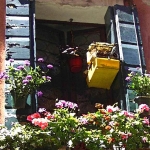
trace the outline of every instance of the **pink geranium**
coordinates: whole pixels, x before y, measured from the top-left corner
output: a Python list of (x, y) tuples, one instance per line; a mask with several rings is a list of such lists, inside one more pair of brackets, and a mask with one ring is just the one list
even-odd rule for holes
[(30, 121), (31, 121), (36, 118), (40, 118), (42, 116), (38, 113), (38, 112), (31, 115), (27, 116), (27, 120)]
[(106, 110), (110, 113), (114, 112), (113, 111), (113, 109), (114, 107), (110, 105), (109, 104), (106, 108)]
[(124, 140), (128, 139), (129, 135), (124, 133), (121, 133), (121, 137), (123, 141)]
[(119, 107), (118, 106), (114, 107), (115, 106), (108, 105), (106, 108), (107, 112), (111, 113), (114, 112), (118, 111), (119, 109)]
[(48, 126), (48, 120), (45, 118), (36, 118), (32, 120), (32, 124), (36, 125), (34, 126), (39, 126), (42, 130), (46, 129)]
[(143, 123), (149, 125), (149, 119), (146, 117), (143, 118)]
[(141, 113), (145, 111), (149, 111), (150, 110), (149, 106), (145, 104), (141, 104), (140, 106), (139, 104), (139, 112)]
[(50, 114), (52, 113), (47, 113), (46, 116), (46, 118), (50, 120), (50, 119), (54, 119), (55, 118), (54, 115)]

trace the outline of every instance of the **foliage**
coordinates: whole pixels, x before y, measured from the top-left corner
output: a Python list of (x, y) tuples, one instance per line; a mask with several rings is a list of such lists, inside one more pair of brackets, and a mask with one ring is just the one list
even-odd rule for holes
[(128, 112), (125, 110), (120, 109), (117, 105), (110, 106), (108, 105), (104, 110), (103, 105), (99, 104), (95, 104), (98, 109), (99, 110), (94, 113), (87, 113), (89, 114), (82, 116), (87, 119), (87, 126), (88, 124), (91, 126), (101, 131), (103, 136), (104, 136), (103, 144), (108, 148), (113, 147), (113, 145), (119, 145), (126, 148), (128, 150), (134, 150), (139, 148), (144, 147), (144, 145), (150, 144), (150, 126), (149, 119), (146, 117), (142, 118), (141, 119), (140, 114), (150, 110), (150, 108), (145, 104), (141, 104), (135, 113)]
[(137, 70), (138, 71), (131, 72), (130, 72), (126, 78), (127, 82), (128, 80), (128, 85), (129, 89), (134, 90), (137, 95), (139, 96), (143, 96), (150, 95), (150, 75), (145, 73), (143, 74), (140, 73), (142, 72), (138, 72), (140, 71), (138, 67)]
[[(27, 96), (36, 90), (44, 83), (49, 82), (51, 81), (51, 77), (47, 76), (46, 74), (53, 66), (49, 64), (48, 66), (47, 64), (47, 70), (45, 71), (43, 71), (41, 67), (43, 67), (44, 64), (42, 64), (44, 62), (43, 58), (39, 58), (38, 60), (41, 64), (42, 66), (37, 66), (34, 68), (30, 66), (30, 62), (31, 61), (25, 60), (23, 65), (18, 65), (20, 66), (15, 67), (13, 63), (14, 63), (14, 60), (12, 59), (9, 60), (10, 64), (6, 70), (6, 72), (1, 73), (0, 78), (5, 78), (5, 82), (9, 85), (8, 88), (12, 95), (16, 95), (18, 97), (25, 97)], [(38, 92), (38, 94), (40, 97), (42, 93), (40, 92)]]
[(23, 125), (16, 123), (15, 123), (11, 130), (7, 130), (5, 127), (1, 127), (0, 134), (0, 149), (6, 150), (10, 149), (13, 150), (17, 150), (21, 149), (26, 150), (36, 150), (37, 148), (45, 150), (48, 148), (52, 148), (57, 150), (57, 148), (58, 148), (56, 144), (57, 144), (58, 139), (54, 139), (56, 138), (52, 136), (51, 137), (50, 132), (44, 132), (39, 129), (32, 126), (32, 127), (26, 124), (27, 125)]
[(50, 132), (50, 134), (53, 138), (57, 139), (57, 146), (65, 145), (69, 144), (69, 140), (73, 138), (77, 130), (79, 122), (76, 115), (75, 116), (75, 112), (77, 108), (77, 104), (68, 101), (60, 100), (56, 103), (56, 108), (53, 113), (51, 113), (47, 111), (43, 108), (40, 108), (38, 112), (28, 116), (27, 119), (27, 120), (31, 122), (31, 124), (38, 127), (39, 128), (41, 128), (41, 132)]
[(87, 150), (96, 150), (111, 149), (115, 145), (119, 146), (124, 147), (128, 150), (134, 150), (145, 147), (150, 144), (150, 125), (149, 120), (146, 116), (141, 118), (141, 114), (149, 111), (150, 109), (146, 104), (141, 104), (135, 113), (128, 112), (119, 108), (116, 103), (112, 106), (108, 105), (104, 110), (103, 105), (99, 104), (95, 105), (98, 110), (94, 113), (85, 114), (81, 116), (77, 116), (77, 104), (68, 101), (60, 100), (56, 102), (56, 109), (51, 113), (47, 111), (43, 108), (39, 108), (38, 112), (32, 114), (27, 117), (27, 119), (29, 122), (23, 125), (15, 124), (9, 132), (6, 127), (1, 127), (0, 134), (0, 149), (9, 149), (13, 150), (20, 149), (29, 149), (33, 150), (42, 149), (44, 150), (53, 148), (57, 150), (64, 145), (77, 149), (81, 149), (78, 147), (81, 146)]

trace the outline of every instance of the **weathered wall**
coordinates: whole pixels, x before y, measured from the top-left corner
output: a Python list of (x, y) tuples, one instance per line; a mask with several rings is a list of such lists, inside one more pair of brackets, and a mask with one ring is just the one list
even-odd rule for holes
[(79, 6), (84, 6), (82, 7), (89, 6), (112, 6), (116, 4), (124, 5), (123, 4), (123, 0), (79, 0), (81, 1), (77, 0), (79, 1), (75, 0), (57, 0), (53, 1), (49, 0), (35, 0), (38, 2), (44, 2), (63, 5)]
[(116, 4), (124, 5), (123, 4), (123, 0), (83, 0), (79, 1), (75, 0), (57, 0), (53, 1), (47, 0), (36, 0), (36, 19), (52, 20), (61, 21), (69, 21), (70, 18), (73, 18), (73, 21), (76, 22), (91, 23), (95, 23), (104, 24), (104, 16), (106, 12), (108, 6), (112, 6)]
[[(5, 0), (1, 0), (0, 9), (0, 72), (4, 71), (5, 53), (5, 6), (6, 8), (5, 4)], [(0, 124), (4, 124), (5, 120), (4, 115), (5, 111), (4, 106), (5, 102), (4, 89), (4, 80), (1, 80), (0, 78)]]
[(150, 56), (150, 25), (149, 27), (150, 23), (150, 0), (134, 0), (134, 4), (136, 5), (138, 11), (140, 24), (141, 29), (141, 33), (143, 44), (143, 45), (145, 56), (147, 69), (150, 74), (150, 58), (149, 60)]

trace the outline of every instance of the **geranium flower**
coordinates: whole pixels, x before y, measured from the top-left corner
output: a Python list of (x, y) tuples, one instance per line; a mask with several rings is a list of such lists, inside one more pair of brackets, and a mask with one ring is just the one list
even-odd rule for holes
[(34, 126), (39, 126), (42, 130), (46, 129), (48, 126), (48, 120), (45, 118), (35, 118), (32, 120), (32, 124), (36, 125)]
[(51, 77), (47, 76), (46, 77), (47, 80), (51, 80)]
[(44, 59), (42, 58), (38, 58), (38, 62), (44, 62)]
[(106, 108), (107, 112), (112, 113), (113, 112), (113, 108), (115, 107), (108, 105)]
[(64, 100), (59, 100), (59, 102), (63, 104), (64, 107), (67, 107), (68, 106), (68, 102)]
[(63, 108), (63, 103), (59, 102), (58, 102), (54, 105), (58, 108)]
[(146, 137), (142, 137), (142, 140), (145, 144), (148, 140), (148, 138)]
[(127, 117), (128, 116), (128, 112), (126, 110), (122, 110), (124, 111), (121, 111), (120, 115), (125, 115)]
[(46, 109), (44, 108), (39, 108), (38, 112), (41, 113), (46, 111)]
[(34, 113), (31, 115), (27, 116), (27, 120), (30, 121), (31, 121), (36, 118), (40, 118), (42, 116), (38, 113)]
[(124, 110), (120, 112), (120, 115), (125, 115), (125, 116), (130, 118), (134, 118), (136, 116), (134, 114), (125, 110)]
[(31, 77), (33, 76), (30, 75), (26, 76), (26, 78), (27, 80), (31, 80), (33, 78)]
[(25, 60), (24, 64), (26, 65), (24, 66), (30, 66), (30, 61), (29, 60)]
[(52, 69), (53, 67), (53, 65), (49, 64), (48, 63), (47, 68)]
[(83, 124), (88, 124), (88, 120), (85, 118), (81, 116), (78, 118), (80, 123)]
[(126, 77), (125, 79), (126, 81), (130, 81), (132, 79), (130, 77)]
[(38, 91), (37, 94), (38, 97), (42, 97), (43, 96), (43, 92), (42, 91)]
[(24, 66), (21, 65), (17, 67), (17, 69), (22, 70), (24, 69)]
[(47, 112), (46, 117), (48, 120), (53, 119), (56, 117), (50, 113), (48, 113)]
[(78, 108), (77, 104), (70, 102), (68, 102), (68, 107), (72, 109), (76, 108), (77, 106)]
[(11, 63), (14, 62), (14, 59), (9, 59), (9, 60)]
[(29, 83), (29, 80), (25, 79), (24, 79), (22, 83), (25, 84)]
[(149, 119), (145, 117), (144, 117), (142, 122), (147, 125), (149, 125)]
[(128, 139), (129, 135), (123, 132), (121, 133), (120, 134), (121, 138), (124, 140)]
[(141, 114), (143, 111), (149, 111), (150, 110), (149, 106), (145, 104), (141, 104), (140, 106), (139, 104), (139, 110)]

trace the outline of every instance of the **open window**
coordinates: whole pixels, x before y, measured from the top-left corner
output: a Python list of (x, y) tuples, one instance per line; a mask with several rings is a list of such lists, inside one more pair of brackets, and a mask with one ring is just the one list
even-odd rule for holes
[[(111, 100), (110, 96), (110, 91), (106, 89), (94, 88), (89, 88), (86, 81), (86, 76), (85, 72), (87, 69), (87, 62), (86, 53), (89, 45), (93, 42), (107, 42), (105, 24), (80, 23), (66, 22), (57, 21), (57, 22), (41, 20), (36, 20), (36, 54), (37, 58), (43, 57), (47, 64), (49, 63), (53, 65), (53, 69), (50, 74), (52, 78), (52, 82), (43, 88), (43, 93), (44, 93), (43, 97), (38, 99), (38, 107), (45, 107), (51, 111), (54, 107), (55, 99), (63, 99), (74, 102), (78, 103), (81, 113), (85, 113), (89, 111), (94, 111), (95, 109), (94, 105), (97, 102), (105, 104), (109, 104)], [(66, 45), (78, 47), (80, 49), (82, 62), (77, 61), (75, 65), (82, 65), (79, 71), (72, 70), (71, 65), (75, 62), (70, 62), (72, 55), (62, 53), (62, 48), (66, 48)]]
[[(70, 10), (70, 13), (65, 16), (68, 16), (70, 14), (71, 17), (66, 22), (61, 20), (65, 17), (64, 11), (63, 14), (64, 16), (59, 15), (58, 7), (56, 13), (53, 13), (54, 16), (50, 15), (47, 20), (40, 20), (40, 19), (36, 21), (37, 27), (37, 34), (42, 29), (46, 29), (53, 32), (58, 34), (57, 39), (57, 50), (52, 50), (56, 52), (61, 56), (56, 57), (61, 67), (56, 67), (57, 72), (60, 77), (56, 78), (54, 77), (52, 82), (53, 86), (51, 87), (56, 87), (55, 81), (59, 83), (58, 87), (62, 89), (59, 96), (56, 95), (60, 92), (54, 92), (57, 94), (51, 99), (57, 98), (69, 100), (76, 102), (80, 105), (81, 103), (83, 109), (80, 109), (84, 112), (92, 110), (94, 103), (98, 102), (102, 103), (106, 105), (114, 103), (118, 101), (122, 108), (130, 108), (129, 103), (129, 99), (127, 98), (128, 92), (125, 81), (126, 73), (126, 69), (130, 67), (139, 67), (145, 68), (145, 64), (144, 59), (143, 50), (140, 33), (140, 29), (137, 11), (135, 7), (116, 5), (115, 6), (105, 7), (101, 7), (101, 14), (97, 22), (97, 14), (91, 13), (94, 14), (95, 19), (94, 20), (90, 14), (89, 20), (83, 17), (84, 16), (88, 17), (83, 12), (76, 18), (72, 17), (73, 12), (80, 13), (80, 10)], [(92, 88), (87, 87), (84, 72), (87, 66), (85, 57), (83, 60), (83, 67), (81, 71), (77, 73), (72, 73), (69, 67), (68, 58), (63, 56), (60, 51), (60, 47), (66, 44), (69, 45), (73, 44), (82, 49), (84, 54), (87, 49), (89, 44), (94, 41), (116, 43), (118, 44), (118, 51), (120, 62), (120, 69), (114, 81), (110, 90), (92, 87)], [(51, 43), (50, 39), (54, 39), (53, 33), (49, 34), (47, 33), (48, 38), (50, 43)], [(71, 18), (74, 21), (70, 22)], [(37, 43), (37, 50), (38, 48), (38, 40)], [(53, 8), (50, 12), (55, 10)], [(41, 28), (40, 30), (40, 26), (44, 26)], [(47, 59), (50, 61), (51, 59)], [(48, 98), (49, 100), (52, 98)], [(38, 49), (37, 52), (38, 55)]]
[[(128, 108), (129, 102), (128, 94), (126, 89), (126, 85), (124, 81), (126, 68), (131, 67), (139, 67), (139, 63), (143, 69), (145, 66), (142, 43), (140, 35), (140, 30), (138, 16), (136, 8), (117, 5), (110, 7), (104, 6), (94, 7), (79, 7), (55, 5), (50, 5), (42, 2), (42, 6), (39, 1), (36, 4), (36, 13), (34, 12), (35, 1), (23, 0), (7, 0), (6, 7), (7, 14), (6, 19), (6, 43), (7, 51), (6, 61), (11, 58), (18, 62), (20, 62), (27, 59), (31, 61), (31, 65), (35, 66), (35, 59), (43, 57), (46, 63), (50, 63), (54, 66), (49, 75), (52, 77), (52, 82), (42, 87), (44, 93), (43, 98), (36, 99), (34, 95), (30, 98), (29, 107), (22, 110), (17, 114), (18, 110), (12, 109), (8, 102), (7, 95), (6, 98), (6, 110), (7, 114), (6, 121), (7, 126), (10, 126), (11, 121), (17, 121), (17, 117), (20, 115), (26, 115), (37, 110), (38, 107), (44, 107), (51, 111), (53, 108), (56, 99), (64, 99), (78, 103), (81, 113), (91, 112), (95, 110), (94, 104), (98, 102), (106, 105), (113, 104), (118, 101), (123, 108)], [(99, 41), (98, 42), (118, 43), (119, 54), (119, 58), (121, 61), (120, 69), (114, 81), (110, 90), (101, 88), (89, 87), (87, 85), (85, 72), (87, 68), (86, 51), (90, 43)], [(82, 66), (78, 72), (75, 72), (71, 70), (68, 56), (62, 54), (61, 48), (67, 45), (80, 47), (83, 56), (82, 61)], [(36, 14), (36, 21), (34, 20), (35, 14)]]

